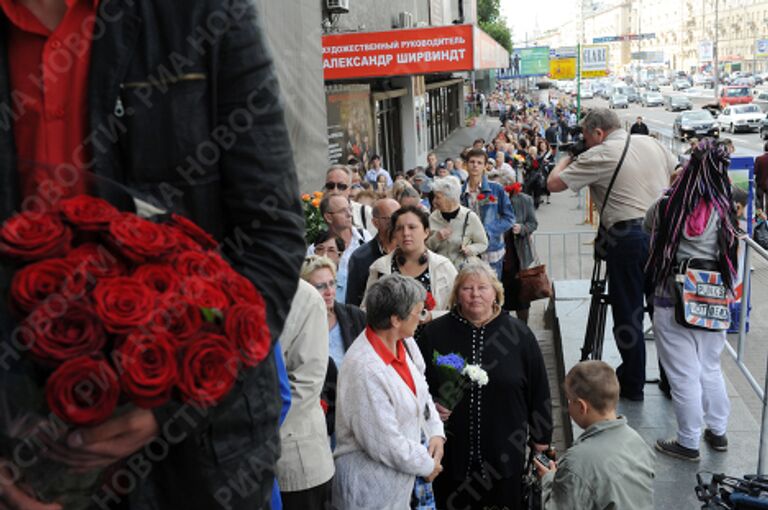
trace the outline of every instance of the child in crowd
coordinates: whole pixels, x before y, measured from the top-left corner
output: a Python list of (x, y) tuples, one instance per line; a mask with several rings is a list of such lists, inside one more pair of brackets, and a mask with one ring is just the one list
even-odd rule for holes
[(637, 432), (630, 427), (624, 417), (617, 416), (616, 407), (619, 397), (619, 383), (613, 369), (603, 361), (584, 361), (574, 366), (566, 376), (565, 389), (570, 417), (585, 431), (558, 462), (550, 461), (548, 467), (534, 459), (537, 472), (542, 479), (542, 507), (547, 510), (562, 509), (594, 510), (609, 508), (643, 510), (653, 510), (654, 453)]

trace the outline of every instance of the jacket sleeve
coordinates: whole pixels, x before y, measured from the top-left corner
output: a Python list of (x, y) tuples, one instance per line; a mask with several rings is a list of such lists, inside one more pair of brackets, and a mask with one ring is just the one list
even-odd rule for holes
[(312, 411), (320, 409), (320, 395), (326, 375), (329, 354), (327, 313), (321, 296), (310, 286), (302, 281), (293, 303), (281, 341), (290, 388), (292, 404), (284, 425), (299, 428), (302, 421), (306, 421)]
[(528, 197), (528, 198), (525, 202), (525, 213), (523, 218), (517, 218), (517, 220), (521, 225), (522, 229), (521, 231), (521, 235), (529, 235), (536, 231), (538, 227), (538, 223), (535, 215), (532, 198)]
[(470, 243), (468, 247), (472, 255), (477, 256), (485, 252), (488, 247), (488, 237), (478, 216), (472, 211), (468, 211), (469, 217), (467, 232)]
[(403, 435), (396, 416), (395, 404), (385, 388), (387, 384), (381, 371), (357, 378), (350, 386), (346, 397), (350, 403), (354, 402), (355, 408), (349, 417), (352, 433), (363, 449), (373, 460), (380, 462), (398, 471), (418, 476), (428, 476), (434, 470), (434, 462), (427, 450), (420, 442), (411, 440)]
[(291, 406), (291, 389), (279, 340), (275, 344), (275, 361), (277, 368), (279, 383), (281, 403), (282, 403), (279, 422), (282, 426)]
[(547, 473), (542, 479), (542, 506), (544, 510), (586, 509), (595, 507), (596, 498), (593, 489), (588, 483), (569, 468), (566, 463), (561, 463), (556, 472)]
[(524, 339), (526, 358), (526, 378), (528, 386), (528, 416), (529, 432), (532, 440), (539, 444), (550, 444), (553, 429), (549, 383), (543, 357), (537, 341), (533, 333), (528, 327), (523, 325), (519, 334), (524, 335)]
[[(498, 202), (497, 206), (498, 210), (498, 217), (485, 226), (488, 233), (489, 237), (495, 238), (502, 235), (514, 225), (515, 221), (515, 214), (510, 199), (506, 192), (499, 186), (495, 191), (497, 196)], [(498, 189), (502, 190), (499, 193)]]
[[(267, 306), (267, 320), (273, 341), (279, 337), (297, 285), (300, 267), (306, 249), (303, 237), (304, 223), (292, 153), (272, 57), (266, 46), (254, 3), (246, 0), (229, 0), (212, 3), (219, 6), (215, 12), (227, 16), (227, 29), (220, 34), (211, 51), (211, 89), (217, 92), (213, 100), (217, 126), (228, 126), (230, 116), (234, 111), (250, 115), (251, 129), (237, 131), (222, 150), (219, 163), (224, 220), (228, 228), (221, 246), (235, 268), (254, 283), (263, 296)], [(276, 381), (265, 380), (276, 377), (274, 363), (270, 357), (262, 362), (262, 366), (245, 371), (236, 386), (219, 406), (221, 415), (224, 408), (241, 398), (246, 385), (254, 391), (276, 391)], [(188, 407), (175, 400), (152, 411), (161, 429), (174, 426), (181, 433), (200, 429), (210, 420), (211, 412), (192, 423), (180, 417), (187, 414)]]
[[(443, 424), (440, 418), (431, 395), (427, 395), (427, 405), (429, 409), (429, 418), (424, 425), (424, 431), (428, 439), (434, 437), (439, 437), (446, 438)], [(425, 360), (415, 340), (411, 338), (403, 341), (408, 343), (409, 352), (415, 365), (422, 377), (426, 378), (426, 365)]]
[(359, 267), (361, 258), (355, 256), (354, 252), (350, 257), (348, 267), (347, 285), (345, 303), (357, 306), (360, 306), (365, 289), (366, 278), (368, 273), (364, 268)]

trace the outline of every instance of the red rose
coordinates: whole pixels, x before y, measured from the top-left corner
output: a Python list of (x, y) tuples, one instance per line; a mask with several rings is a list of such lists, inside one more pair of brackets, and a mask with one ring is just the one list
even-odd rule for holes
[(198, 334), (203, 325), (203, 318), (199, 308), (191, 304), (179, 296), (172, 294), (167, 294), (159, 299), (148, 326), (152, 331), (166, 333), (175, 347), (182, 347)]
[(174, 238), (163, 225), (159, 225), (129, 213), (123, 213), (113, 220), (109, 228), (113, 242), (123, 255), (133, 262), (142, 263), (167, 257), (173, 250)]
[(69, 251), (71, 246), (72, 232), (70, 228), (64, 225), (58, 216), (51, 214), (43, 214), (31, 212), (25, 212), (15, 215), (6, 221), (0, 230), (0, 253), (5, 255), (24, 260), (37, 260), (54, 257), (65, 256)]
[(433, 310), (436, 306), (436, 302), (432, 293), (428, 291), (426, 296), (425, 303), (425, 309), (429, 311)]
[(197, 243), (204, 249), (214, 249), (218, 247), (219, 243), (209, 234), (193, 222), (185, 217), (173, 213), (171, 216), (172, 225), (174, 226)]
[(62, 303), (62, 309), (53, 310), (47, 305), (42, 306), (25, 319), (21, 326), (20, 333), (24, 342), (30, 349), (31, 354), (40, 362), (47, 365), (56, 365), (76, 357), (90, 355), (98, 352), (104, 347), (106, 339), (104, 330), (98, 318), (90, 306), (79, 303)]
[(511, 193), (513, 190), (513, 189), (512, 185), (508, 185), (504, 187), (504, 191), (507, 193)]
[(249, 304), (253, 304), (260, 300), (264, 301), (258, 291), (250, 280), (233, 270), (223, 275), (220, 281), (220, 287), (230, 300), (232, 304), (244, 303)]
[(268, 354), (271, 347), (271, 336), (266, 320), (266, 311), (263, 299), (259, 296), (259, 302), (252, 304), (239, 304), (230, 308), (226, 316), (224, 326), (227, 337), (238, 350), (242, 361), (245, 365), (253, 367), (262, 361)]
[(116, 219), (121, 214), (118, 210), (106, 201), (101, 199), (85, 195), (80, 195), (70, 199), (64, 200), (60, 203), (60, 208), (61, 212), (67, 221), (84, 231), (95, 231), (106, 230), (112, 220)]
[(172, 266), (160, 264), (148, 264), (140, 267), (133, 273), (132, 278), (141, 282), (148, 287), (154, 290), (159, 294), (177, 293), (180, 286), (181, 280)]
[(46, 383), (45, 396), (49, 407), (54, 414), (65, 422), (78, 426), (87, 426), (98, 425), (111, 417), (116, 407), (120, 393), (117, 376), (114, 371), (104, 359), (83, 356), (65, 362), (55, 370)]
[(224, 275), (231, 272), (232, 270), (228, 263), (220, 256), (214, 252), (203, 252), (187, 251), (176, 256), (173, 261), (173, 265), (180, 275), (188, 277), (199, 277), (208, 281), (213, 281), (217, 280)]
[(30, 312), (42, 303), (55, 294), (58, 301), (72, 302), (80, 299), (86, 294), (86, 277), (69, 259), (50, 259), (31, 264), (16, 272), (11, 283), (10, 294), (12, 302), (22, 311)]
[(180, 368), (179, 387), (185, 401), (193, 403), (201, 407), (208, 407), (216, 405), (231, 389), (236, 381), (238, 369), (237, 362), (238, 357), (231, 342), (222, 336), (210, 333), (204, 333), (199, 336), (189, 345), (184, 354)]
[(216, 309), (222, 311), (226, 309), (229, 305), (229, 300), (225, 294), (215, 286), (201, 278), (197, 277), (189, 277), (182, 282), (180, 293), (193, 305), (205, 309)]
[(539, 162), (537, 160), (533, 160), (532, 164), (532, 168), (535, 170), (539, 168)]
[(89, 281), (93, 281), (103, 278), (109, 278), (126, 275), (127, 270), (124, 263), (114, 254), (103, 245), (92, 243), (86, 243), (75, 248), (70, 251), (67, 258), (75, 263), (86, 276)]
[(205, 250), (194, 240), (179, 229), (169, 225), (165, 225), (170, 236), (174, 239), (175, 249), (175, 253), (192, 252), (200, 252)]
[(485, 194), (481, 193), (480, 192), (477, 196), (477, 200), (481, 201), (485, 199), (486, 198)]
[(496, 203), (497, 199), (496, 198), (494, 195), (490, 195), (488, 198), (491, 203)]
[(96, 312), (107, 330), (113, 333), (126, 334), (149, 323), (157, 296), (156, 292), (137, 280), (126, 277), (118, 277), (100, 280), (93, 291)]
[(176, 353), (169, 339), (164, 335), (150, 335), (138, 333), (129, 335), (127, 339), (115, 350), (115, 358), (120, 368), (120, 380), (122, 389), (135, 405), (142, 408), (149, 409), (161, 406), (169, 400), (178, 375)]

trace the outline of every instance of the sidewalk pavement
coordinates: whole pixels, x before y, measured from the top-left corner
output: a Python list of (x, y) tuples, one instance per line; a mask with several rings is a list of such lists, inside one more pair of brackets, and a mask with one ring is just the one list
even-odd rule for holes
[(476, 139), (481, 138), (488, 142), (494, 139), (501, 128), (501, 123), (497, 117), (486, 115), (484, 120), (483, 116), (477, 117), (476, 126), (459, 128), (446, 139), (435, 151), (439, 161), (443, 161), (447, 158), (455, 158), (459, 157), (462, 151), (471, 146)]
[[(694, 491), (696, 473), (703, 471), (739, 476), (756, 471), (760, 423), (750, 411), (748, 401), (755, 398), (750, 388), (728, 354), (723, 354), (722, 361), (731, 408), (728, 431), (729, 451), (724, 453), (714, 452), (702, 440), (700, 461), (696, 463), (674, 459), (658, 453), (656, 457), (655, 503), (657, 509), (701, 508)], [(556, 281), (556, 313), (560, 323), (565, 373), (579, 360), (590, 305), (588, 280)], [(622, 399), (619, 404), (619, 413), (627, 417), (630, 425), (635, 428), (652, 448), (657, 439), (675, 437), (676, 423), (672, 402), (664, 397), (656, 384), (646, 384), (644, 402), (632, 402)], [(583, 210), (577, 210), (578, 197), (567, 191), (551, 196), (552, 205), (542, 205), (537, 212), (540, 232), (583, 230)], [(616, 368), (621, 362), (612, 334), (612, 320), (609, 310), (605, 338), (603, 359)], [(647, 380), (658, 379), (657, 355), (654, 342), (647, 339)], [(574, 439), (582, 432), (573, 423)], [(646, 317), (646, 328), (651, 326)]]

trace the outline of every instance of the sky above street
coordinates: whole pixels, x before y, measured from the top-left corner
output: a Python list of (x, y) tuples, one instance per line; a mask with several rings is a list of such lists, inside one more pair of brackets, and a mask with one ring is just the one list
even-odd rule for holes
[(542, 31), (560, 26), (576, 15), (577, 1), (573, 0), (542, 0), (524, 3), (514, 0), (501, 0), (501, 14), (505, 16), (512, 30), (513, 40), (516, 46), (522, 46), (527, 34), (530, 39), (533, 35), (536, 25)]

